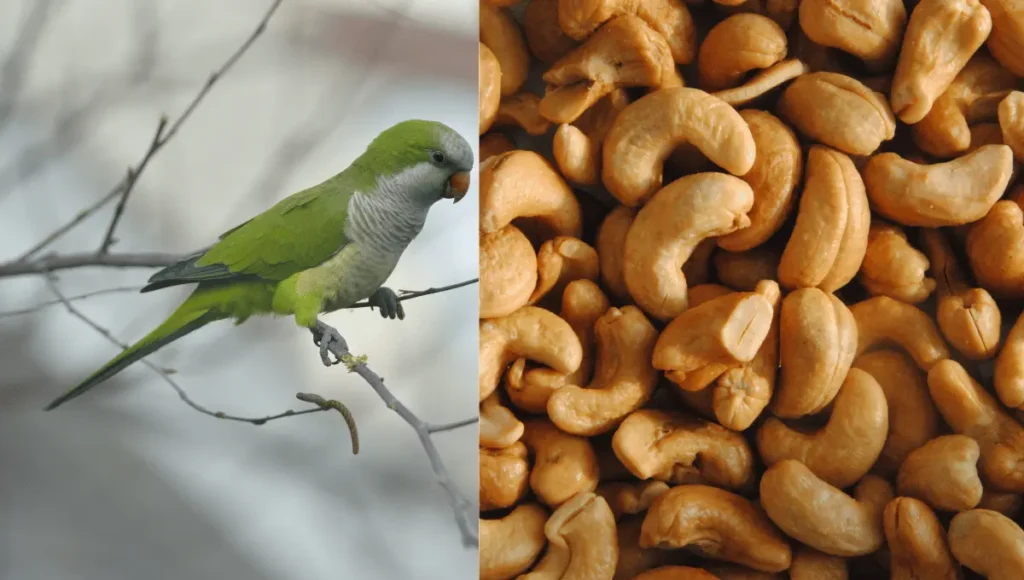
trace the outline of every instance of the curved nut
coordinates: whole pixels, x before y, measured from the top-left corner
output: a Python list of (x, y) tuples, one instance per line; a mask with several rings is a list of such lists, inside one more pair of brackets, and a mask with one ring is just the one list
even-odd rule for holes
[(480, 227), (482, 233), (494, 233), (516, 220), (527, 221), (541, 231), (542, 241), (558, 235), (578, 237), (582, 234), (582, 218), (579, 202), (569, 187), (554, 168), (540, 155), (531, 151), (517, 150), (492, 157), (480, 171)]
[(636, 515), (646, 511), (657, 497), (670, 489), (666, 483), (659, 481), (645, 481), (643, 482), (614, 482), (601, 484), (595, 492), (605, 499), (615, 516), (617, 521), (626, 515)]
[(762, 345), (771, 327), (774, 312), (771, 303), (764, 295), (754, 292), (735, 292), (714, 299), (686, 310), (667, 325), (658, 338), (653, 350), (653, 364), (656, 369), (666, 371), (669, 379), (681, 385), (688, 375), (710, 366), (720, 367), (715, 377), (728, 369), (751, 361)]
[(907, 20), (906, 8), (901, 0), (849, 0), (841, 2), (831, 2), (827, 0), (807, 0), (800, 3), (798, 16), (801, 28), (810, 40), (822, 46), (840, 49), (867, 62), (871, 68), (886, 69), (894, 62), (899, 51)]
[(936, 438), (910, 453), (900, 468), (897, 480), (897, 490), (899, 494), (922, 500), (935, 509), (945, 511), (962, 511), (974, 508), (981, 500), (983, 490), (977, 466), (981, 448), (972, 438), (961, 435), (944, 435)]
[(583, 40), (590, 36), (606, 22), (615, 17), (628, 14), (637, 16), (667, 40), (673, 59), (680, 64), (687, 64), (692, 61), (697, 51), (697, 32), (691, 15), (685, 3), (679, 0), (559, 0), (558, 23), (568, 36), (577, 40)]
[(525, 40), (514, 18), (506, 8), (496, 7), (480, 1), (479, 12), (479, 34), (480, 42), (488, 47), (500, 63), (501, 81), (501, 96), (509, 96), (518, 92), (527, 80), (530, 64), (530, 57)]
[(895, 135), (895, 118), (882, 94), (874, 92), (852, 77), (832, 72), (816, 72), (800, 76), (785, 89), (779, 102), (779, 114), (791, 122), (798, 132), (816, 141), (851, 155), (868, 155), (876, 151), (884, 141), (891, 140)]
[(548, 421), (540, 419), (530, 419), (525, 422), (526, 427), (522, 440), (534, 456), (534, 465), (530, 478), (531, 488), (543, 503), (552, 507), (559, 506), (580, 492), (590, 492), (596, 489), (599, 479), (597, 459), (593, 448), (586, 438), (570, 435), (562, 432)]
[(931, 263), (931, 268), (937, 282), (937, 309), (936, 318), (942, 334), (952, 347), (970, 360), (987, 360), (994, 357), (1000, 345), (1002, 325), (1001, 313), (997, 304), (989, 292), (983, 288), (973, 288), (969, 286), (945, 235), (938, 229), (927, 229), (920, 232)]
[(937, 98), (946, 90), (955, 77), (986, 39), (992, 28), (991, 15), (978, 0), (921, 0), (913, 10), (908, 21), (902, 47), (894, 75), (890, 98), (893, 110), (904, 123), (913, 124), (924, 118)]
[(905, 302), (916, 304), (925, 301), (936, 288), (936, 280), (926, 277), (929, 266), (928, 258), (910, 244), (904, 231), (897, 226), (877, 221), (872, 223), (869, 231), (867, 248), (858, 278), (861, 283), (871, 295), (882, 295)]
[(714, 26), (707, 34), (700, 46), (697, 63), (698, 72), (702, 88), (709, 92), (735, 87), (749, 71), (767, 68), (783, 60), (787, 53), (787, 40), (785, 32), (778, 24), (768, 17), (750, 13), (741, 13), (730, 16)]
[(592, 436), (611, 431), (628, 415), (648, 401), (658, 381), (658, 375), (651, 362), (658, 333), (638, 307), (626, 306), (622, 309), (612, 308), (596, 322), (594, 331), (597, 343), (597, 359), (593, 379), (587, 387), (568, 385), (553, 393), (547, 402), (547, 412), (552, 422), (565, 432), (577, 435)]
[(888, 432), (878, 460), (873, 471), (886, 475), (896, 472), (909, 454), (937, 436), (939, 432), (939, 414), (930, 396), (924, 374), (906, 354), (895, 350), (878, 350), (858, 356), (851, 367), (867, 372), (875, 378), (884, 393), (888, 409)]
[(999, 124), (1002, 135), (1002, 141), (1011, 148), (1017, 161), (1024, 164), (1024, 92), (1018, 91), (1013, 91), (999, 104), (998, 111)]
[(854, 278), (863, 261), (866, 250), (871, 217), (864, 183), (850, 158), (842, 153), (820, 146), (811, 146), (807, 158), (805, 187), (799, 204), (795, 225), (779, 264), (778, 277), (780, 284), (790, 289), (816, 287), (831, 293), (844, 286)]
[(787, 535), (817, 550), (830, 555), (847, 557), (860, 556), (872, 553), (883, 545), (882, 510), (893, 497), (890, 485), (879, 477), (868, 475), (857, 486), (852, 497), (815, 476), (806, 466), (795, 460), (783, 460), (767, 469), (760, 482), (760, 502), (768, 517)]
[(738, 87), (715, 92), (713, 96), (734, 107), (739, 107), (750, 103), (771, 92), (775, 89), (796, 78), (811, 71), (810, 67), (798, 58), (784, 60), (763, 70)]
[(996, 359), (994, 370), (994, 389), (999, 399), (1003, 404), (1012, 409), (1024, 409), (1024, 312), (1010, 330), (1003, 348)]
[(974, 439), (980, 447), (979, 471), (984, 482), (1001, 491), (1020, 492), (1024, 490), (1024, 428), (1001, 408), (996, 400), (955, 361), (944, 360), (934, 366), (928, 374), (929, 389), (937, 408), (953, 431)]
[(479, 318), (484, 319), (506, 316), (528, 304), (530, 297), (537, 285), (538, 272), (537, 265), (537, 257), (529, 240), (519, 229), (511, 224), (496, 232), (480, 235), (479, 256), (480, 297)]
[(790, 580), (848, 580), (849, 576), (846, 559), (826, 554), (805, 546), (801, 546), (795, 551), (788, 573)]
[(751, 186), (754, 193), (754, 202), (749, 214), (750, 226), (722, 237), (718, 239), (718, 247), (731, 252), (750, 250), (764, 243), (779, 230), (795, 208), (795, 190), (800, 183), (803, 170), (803, 154), (794, 132), (779, 120), (767, 112), (750, 109), (740, 111), (740, 115), (749, 127), (756, 147), (757, 155), (751, 169), (741, 178)]
[(612, 439), (612, 447), (616, 455), (626, 468), (639, 479), (654, 479), (676, 483), (703, 483), (736, 490), (746, 488), (753, 480), (753, 454), (744, 437), (715, 424), (681, 414), (649, 409), (641, 409), (633, 413), (622, 422)]
[(720, 577), (702, 569), (685, 566), (665, 566), (643, 572), (640, 574), (632, 577), (632, 580), (719, 580)]
[(544, 526), (548, 513), (540, 506), (534, 503), (524, 503), (516, 507), (510, 514), (500, 519), (481, 519), (479, 527), (479, 579), (484, 580), (511, 580), (530, 567), (545, 547)]
[(860, 480), (871, 468), (879, 456), (885, 442), (889, 420), (884, 392), (872, 375), (858, 369), (851, 368), (834, 402), (833, 410), (826, 426), (814, 433), (805, 433), (789, 427), (777, 418), (769, 417), (757, 431), (756, 442), (762, 459), (768, 467), (784, 459), (795, 459), (802, 462), (818, 477), (837, 488), (846, 488)]
[(524, 426), (509, 409), (502, 404), (496, 391), (480, 403), (479, 416), (479, 432), (480, 446), (486, 448), (506, 448), (518, 442), (524, 430)]
[(527, 459), (527, 450), (523, 442), (517, 442), (503, 449), (492, 449), (480, 448), (479, 453), (480, 469), (479, 490), (480, 510), (485, 511), (508, 508), (515, 505), (523, 498), (528, 488), (529, 466)]
[(990, 11), (992, 22), (992, 30), (986, 42), (987, 47), (992, 55), (1005, 67), (1018, 76), (1024, 77), (1024, 8), (1019, 0), (985, 0), (981, 3)]
[(543, 558), (530, 573), (520, 576), (520, 580), (611, 580), (616, 570), (618, 559), (618, 542), (614, 515), (604, 499), (592, 492), (579, 492), (554, 511), (544, 526), (544, 533), (548, 540), (548, 549)]
[(1012, 520), (994, 511), (977, 509), (958, 513), (950, 522), (948, 536), (949, 546), (953, 555), (960, 564), (991, 580), (1011, 580), (1024, 577), (1024, 531)]
[(773, 413), (780, 418), (794, 418), (819, 412), (829, 404), (839, 391), (855, 356), (858, 340), (858, 332), (856, 322), (850, 310), (835, 296), (814, 288), (795, 290), (782, 300), (779, 315), (780, 332), (779, 357), (782, 370), (776, 396), (772, 404)]
[(1003, 200), (995, 203), (987, 215), (970, 227), (966, 240), (966, 253), (972, 270), (979, 284), (990, 292), (997, 298), (1024, 298), (1024, 201), (1018, 202)]
[(909, 353), (919, 367), (928, 372), (937, 362), (949, 358), (950, 354), (943, 341), (935, 324), (927, 314), (915, 306), (894, 300), (885, 296), (877, 296), (852, 305), (849, 309), (856, 321), (858, 341), (856, 352), (857, 356), (877, 347), (894, 344), (899, 346)]
[(753, 205), (753, 193), (749, 185), (738, 178), (719, 173), (701, 173), (678, 179), (662, 189), (639, 211), (626, 237), (623, 272), (627, 288), (638, 306), (658, 320), (668, 320), (687, 309), (687, 281), (681, 268), (702, 240), (732, 232), (750, 225), (746, 214)]
[(665, 38), (636, 16), (622, 15), (611, 19), (580, 46), (553, 64), (542, 77), (548, 86), (540, 105), (541, 114), (555, 123), (571, 123), (599, 100), (619, 87), (648, 87), (653, 89), (682, 86), (682, 80), (677, 71)]
[(502, 98), (494, 119), (494, 126), (516, 126), (528, 134), (537, 136), (546, 134), (551, 126), (550, 122), (539, 114), (540, 97), (533, 93), (521, 92), (516, 94)]
[(480, 327), (480, 357), (479, 384), (481, 401), (487, 398), (497, 388), (501, 375), (506, 367), (521, 356), (540, 362), (561, 373), (571, 373), (578, 369), (582, 360), (582, 347), (578, 338), (569, 325), (555, 314), (537, 307), (527, 306), (505, 317), (482, 321)]
[(509, 137), (499, 132), (493, 132), (482, 135), (479, 142), (480, 154), (480, 160), (483, 162), (494, 156), (511, 151), (515, 150), (516, 146)]
[(964, 67), (945, 91), (936, 100), (928, 114), (919, 122), (911, 127), (911, 134), (916, 145), (927, 154), (941, 158), (952, 158), (968, 150), (971, 143), (970, 125), (985, 121), (994, 121), (997, 116), (997, 105), (1004, 95), (1016, 85), (1015, 77), (990, 58), (978, 53)]
[(607, 214), (603, 220), (597, 234), (596, 245), (600, 262), (600, 276), (604, 286), (613, 297), (620, 303), (625, 303), (631, 300), (624, 276), (624, 260), (626, 237), (635, 217), (636, 211), (629, 207), (620, 205)]
[(946, 541), (945, 530), (935, 514), (926, 504), (913, 498), (897, 497), (886, 506), (883, 515), (884, 528), (891, 557), (892, 578), (925, 578), (939, 580), (960, 580), (962, 576)]
[(552, 152), (560, 171), (569, 180), (577, 184), (594, 186), (600, 184), (600, 169), (602, 144), (616, 117), (630, 102), (627, 93), (622, 89), (616, 89), (582, 114), (574, 124), (561, 124), (553, 135)]
[(756, 147), (750, 128), (738, 112), (718, 98), (697, 89), (679, 87), (658, 90), (638, 99), (622, 110), (605, 139), (603, 147), (602, 179), (609, 192), (625, 205), (632, 207), (643, 204), (662, 186), (663, 165), (674, 149), (685, 143), (692, 144), (714, 163), (734, 175), (743, 176), (753, 167)]
[(549, 65), (568, 54), (579, 45), (576, 41), (565, 35), (558, 23), (559, 0), (532, 0), (526, 4), (523, 19), (523, 28), (528, 46), (532, 54), (541, 62)]
[[(762, 281), (775, 279), (782, 253), (773, 248), (766, 246), (759, 246), (752, 249), (738, 252), (726, 251), (716, 252), (713, 258), (714, 267), (718, 278), (723, 284), (732, 289), (739, 291), (752, 291)], [(735, 233), (744, 233), (748, 228)]]
[(684, 485), (670, 489), (656, 499), (645, 517), (640, 539), (640, 546), (673, 549), (692, 547), (706, 557), (737, 563), (758, 570), (769, 572), (778, 572), (788, 569), (792, 556), (789, 544), (758, 507), (743, 497), (717, 488), (701, 485)]
[(481, 136), (488, 131), (495, 120), (501, 99), (501, 73), (499, 61), (492, 51), (482, 42), (479, 45), (479, 132)]
[(536, 288), (528, 300), (528, 304), (536, 304), (546, 297), (550, 296), (560, 300), (566, 285), (575, 280), (598, 280), (599, 259), (596, 250), (576, 237), (559, 236), (543, 243), (537, 253), (538, 276)]

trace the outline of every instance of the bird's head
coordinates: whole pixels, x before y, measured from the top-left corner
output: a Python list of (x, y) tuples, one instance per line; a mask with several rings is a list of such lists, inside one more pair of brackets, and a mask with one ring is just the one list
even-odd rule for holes
[(466, 195), (470, 184), (470, 173), (474, 164), (474, 152), (469, 142), (453, 129), (440, 122), (421, 120), (407, 120), (399, 123), (383, 131), (368, 147), (361, 159), (365, 164), (372, 167), (382, 187), (393, 187), (405, 194), (412, 195), (431, 203), (443, 198), (458, 202)]

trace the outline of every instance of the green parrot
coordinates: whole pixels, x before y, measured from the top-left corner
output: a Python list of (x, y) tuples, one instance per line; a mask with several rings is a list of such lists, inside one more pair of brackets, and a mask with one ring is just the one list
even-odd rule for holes
[(475, 157), (469, 143), (453, 129), (437, 121), (407, 120), (384, 130), (347, 169), (319, 184), (289, 196), (261, 214), (224, 233), (215, 244), (155, 273), (141, 293), (183, 284), (198, 284), (192, 294), (158, 327), (45, 408), (49, 411), (97, 386), (140, 359), (215, 320), (234, 319), (236, 325), (255, 315), (291, 315), (299, 326), (310, 329), (326, 363), (331, 342), (342, 338), (318, 321), (318, 316), (369, 298), (385, 318), (404, 319), (404, 312), (395, 292), (383, 286), (411, 241), (420, 233), (432, 205), (443, 198), (459, 202), (466, 194)]

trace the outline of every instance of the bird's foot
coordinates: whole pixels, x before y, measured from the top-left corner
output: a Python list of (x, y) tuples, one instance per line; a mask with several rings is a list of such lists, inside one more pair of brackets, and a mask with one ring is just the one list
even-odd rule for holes
[(392, 289), (385, 287), (380, 287), (368, 300), (371, 306), (379, 309), (383, 318), (404, 320), (405, 312), (398, 295)]
[(341, 350), (348, 351), (347, 344), (344, 339), (340, 334), (338, 330), (318, 320), (315, 327), (311, 329), (313, 336), (314, 344), (318, 346), (321, 359), (324, 365), (329, 367), (339, 363), (340, 359), (336, 358), (332, 361), (331, 354), (331, 350), (335, 345), (339, 346)]

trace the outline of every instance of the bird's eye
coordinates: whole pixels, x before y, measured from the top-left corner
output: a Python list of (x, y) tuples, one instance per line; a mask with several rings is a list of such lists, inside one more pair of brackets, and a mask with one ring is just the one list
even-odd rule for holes
[(440, 164), (445, 162), (446, 158), (443, 152), (439, 151), (434, 151), (430, 154), (432, 158), (435, 163)]

